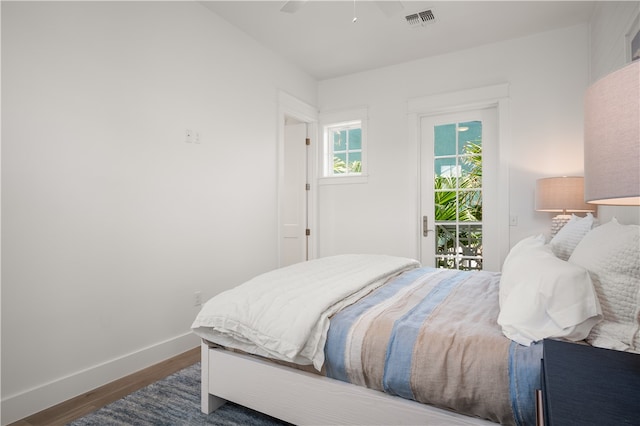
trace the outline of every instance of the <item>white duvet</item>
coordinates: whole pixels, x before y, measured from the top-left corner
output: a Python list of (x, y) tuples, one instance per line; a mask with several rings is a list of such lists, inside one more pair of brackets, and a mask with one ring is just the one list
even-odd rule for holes
[(237, 287), (217, 295), (205, 304), (192, 325), (193, 332), (207, 340), (225, 346), (268, 357), (304, 365), (312, 364), (319, 371), (324, 363), (324, 345), (331, 315), (358, 300), (383, 284), (390, 278), (402, 272), (420, 266), (416, 260), (406, 258), (382, 255), (340, 255), (308, 261), (272, 271), (258, 276)]

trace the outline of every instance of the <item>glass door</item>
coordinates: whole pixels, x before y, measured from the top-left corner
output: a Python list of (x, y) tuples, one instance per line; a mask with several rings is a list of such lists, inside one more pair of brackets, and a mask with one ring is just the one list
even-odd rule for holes
[(491, 211), (491, 203), (497, 204), (495, 189), (496, 185), (495, 168), (487, 167), (492, 162), (486, 156), (493, 157), (497, 151), (495, 112), (493, 108), (453, 114), (425, 117), (421, 121), (421, 189), (422, 229), (421, 260), (424, 265), (451, 269), (476, 270), (485, 269), (485, 250), (491, 250), (491, 226), (485, 219), (487, 210)]

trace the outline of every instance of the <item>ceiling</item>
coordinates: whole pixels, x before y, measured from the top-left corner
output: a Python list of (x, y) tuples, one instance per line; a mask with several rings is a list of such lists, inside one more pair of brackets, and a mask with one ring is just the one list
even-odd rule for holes
[[(294, 14), (279, 11), (286, 1), (237, 1), (202, 1), (205, 6), (264, 45), (318, 80), (322, 80), (482, 45), (587, 22), (595, 6), (593, 1), (390, 1), (351, 0), (335, 1), (313, 0), (298, 3), (299, 8)], [(436, 18), (429, 23), (413, 27), (408, 24), (405, 16), (425, 10), (432, 10)]]

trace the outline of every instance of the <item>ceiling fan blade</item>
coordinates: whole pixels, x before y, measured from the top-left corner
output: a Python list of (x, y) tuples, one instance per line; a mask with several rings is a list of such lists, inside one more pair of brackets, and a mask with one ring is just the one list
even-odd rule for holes
[(404, 6), (401, 1), (373, 1), (387, 18), (391, 17), (399, 13), (404, 10)]
[(294, 13), (298, 11), (307, 1), (308, 0), (289, 0), (282, 6), (280, 10), (281, 12), (290, 13)]

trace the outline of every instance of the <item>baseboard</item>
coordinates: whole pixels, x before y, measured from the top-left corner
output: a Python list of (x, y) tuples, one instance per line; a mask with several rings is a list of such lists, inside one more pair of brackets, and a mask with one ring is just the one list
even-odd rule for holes
[(189, 331), (184, 334), (150, 346), (137, 351), (95, 366), (18, 394), (3, 398), (1, 404), (1, 425), (6, 425), (24, 418), (50, 407), (145, 368), (199, 346), (201, 339)]

